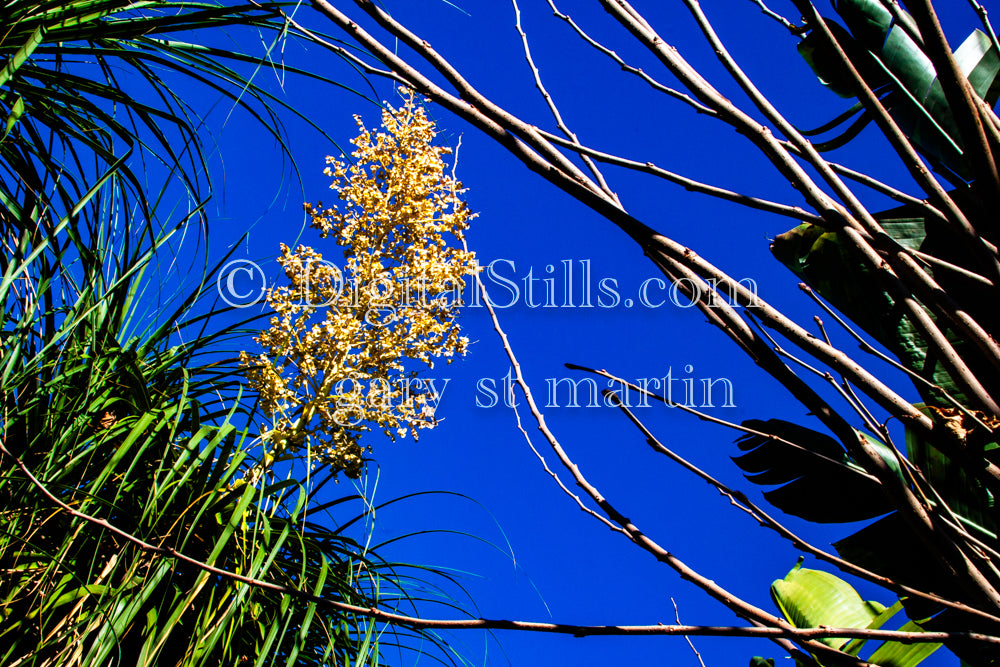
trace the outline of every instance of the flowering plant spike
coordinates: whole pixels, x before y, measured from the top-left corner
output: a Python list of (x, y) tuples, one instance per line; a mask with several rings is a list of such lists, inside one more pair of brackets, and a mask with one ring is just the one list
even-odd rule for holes
[(241, 358), (249, 383), (258, 391), (262, 408), (271, 420), (261, 431), (267, 449), (261, 470), (277, 460), (307, 453), (313, 465), (324, 464), (353, 478), (361, 475), (364, 450), (371, 451), (371, 443), (360, 444), (361, 433), (379, 427), (392, 439), (436, 425), (434, 411), (439, 398), (432, 383), (420, 377), (421, 370), (433, 368), (435, 359), (465, 355), (469, 341), (461, 335), (457, 317), (466, 278), (475, 271), (474, 253), (458, 247), (473, 215), (459, 196), (465, 190), (445, 169), (443, 158), (451, 149), (432, 145), (435, 127), (410, 90), (401, 89), (405, 105), (382, 111), (382, 132), (372, 133), (356, 115), (359, 131), (351, 164), (328, 156), (326, 172), (343, 204), (325, 209), (321, 203), (304, 205), (313, 227), (343, 248), (342, 270), (309, 246), (281, 247), (280, 263), (290, 284), (268, 290), (267, 303), (275, 311), (268, 328), (255, 338), (264, 351), (255, 357), (242, 353)]

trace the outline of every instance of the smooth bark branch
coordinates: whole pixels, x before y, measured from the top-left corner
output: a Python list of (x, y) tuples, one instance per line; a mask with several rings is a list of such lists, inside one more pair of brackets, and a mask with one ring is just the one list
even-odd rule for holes
[[(704, 275), (693, 269), (674, 261), (662, 252), (649, 249), (647, 255), (681, 291), (695, 302), (701, 312), (733, 339), (764, 372), (787, 389), (792, 396), (804, 406), (847, 446), (856, 438), (853, 427), (779, 357), (766, 340), (762, 339), (725, 300), (716, 298), (720, 293), (717, 287), (720, 283), (709, 284), (703, 280)], [(736, 292), (731, 291), (727, 294), (731, 298), (741, 298)], [(698, 258), (694, 251), (687, 250), (691, 258)], [(697, 292), (688, 284), (697, 286)]]
[[(904, 204), (909, 204), (920, 207), (930, 215), (942, 221), (948, 221), (944, 214), (925, 200), (911, 195), (874, 178), (870, 175), (850, 168), (835, 162), (824, 160), (830, 169), (838, 175), (843, 176)], [(785, 140), (781, 142), (783, 147), (793, 154), (804, 158), (805, 153), (791, 141)]]
[(754, 313), (771, 328), (823, 363), (849, 378), (852, 383), (859, 387), (882, 407), (903, 421), (929, 434), (934, 428), (933, 422), (927, 417), (843, 352), (818, 339), (796, 323), (768, 304), (756, 294), (732, 278), (690, 249), (664, 236), (657, 234), (647, 241), (649, 252), (661, 254), (664, 259), (690, 267), (695, 274), (704, 279), (710, 279), (745, 307), (753, 309)]
[[(882, 432), (879, 428), (874, 418), (854, 391), (846, 378), (841, 374), (839, 384), (831, 372), (818, 369), (789, 352), (761, 328), (762, 333), (766, 335), (772, 343), (773, 348), (779, 355), (788, 359), (805, 369), (831, 386), (841, 397), (844, 401), (862, 420), (870, 432), (879, 436), (885, 444), (894, 450), (897, 458), (903, 459), (889, 437), (882, 437)], [(823, 322), (819, 321), (819, 327), (824, 340), (827, 344), (832, 345), (832, 341), (826, 334), (822, 327)], [(756, 319), (748, 311), (747, 316), (756, 323)]]
[[(552, 0), (547, 0), (555, 16), (568, 23), (585, 42), (614, 60), (624, 71), (638, 75), (655, 89), (689, 105), (698, 113), (718, 117), (718, 112), (695, 100), (689, 95), (663, 85), (654, 79), (646, 72), (625, 62), (616, 52), (600, 43), (586, 32), (569, 16), (561, 12)], [(932, 215), (944, 220), (944, 215), (924, 200), (913, 197), (870, 176), (836, 163), (828, 162), (829, 166), (836, 173), (850, 178), (900, 202), (922, 206)], [(802, 155), (801, 151), (790, 142), (784, 141), (784, 147), (797, 155)], [(793, 26), (795, 33), (799, 32), (802, 28)], [(816, 224), (822, 224), (820, 220)]]
[[(663, 403), (672, 408), (676, 408), (694, 416), (701, 420), (735, 430), (744, 434), (760, 436), (772, 441), (780, 442), (790, 448), (804, 452), (838, 466), (841, 462), (811, 451), (795, 443), (770, 433), (762, 431), (716, 417), (686, 405), (672, 401), (654, 392), (631, 383), (602, 369), (595, 369), (576, 364), (566, 363), (566, 367), (571, 370), (579, 370), (597, 375), (618, 383), (647, 397)], [(855, 470), (857, 476), (875, 483), (879, 483), (875, 476), (861, 470)], [(613, 398), (618, 406), (621, 402), (617, 395)]]
[[(827, 161), (828, 166), (836, 173), (868, 187), (901, 203), (919, 207), (928, 215), (938, 220), (947, 221), (943, 213), (926, 201), (913, 196), (874, 178), (869, 175), (850, 168), (838, 163)], [(932, 265), (966, 277), (988, 287), (994, 287), (994, 283), (983, 276), (929, 254), (908, 248), (904, 248), (905, 252), (910, 255)], [(802, 156), (801, 151), (790, 142), (785, 141), (784, 145), (791, 153)], [(822, 226), (823, 220), (801, 218), (805, 221), (813, 222)], [(992, 252), (996, 252), (996, 248), (984, 241)]]
[(789, 20), (783, 16), (772, 10), (765, 4), (763, 0), (750, 0), (760, 8), (762, 13), (778, 22), (786, 28), (792, 35), (799, 35), (807, 28), (804, 26), (798, 26), (794, 24)]
[(725, 97), (678, 53), (676, 48), (666, 43), (638, 13), (625, 0), (601, 0), (601, 5), (672, 73), (681, 80), (700, 102), (716, 111), (720, 119), (730, 125), (757, 146), (794, 188), (798, 189), (824, 219), (840, 217), (849, 219), (824, 191), (817, 186), (801, 166), (792, 157), (770, 130), (759, 123)]
[[(844, 376), (840, 375), (841, 385), (845, 397), (855, 410), (862, 416), (867, 428), (894, 449), (897, 449), (885, 425), (879, 424), (874, 416), (854, 390), (852, 386)], [(817, 314), (813, 319), (821, 333), (825, 342), (832, 345), (832, 341), (827, 332), (822, 319)]]
[(995, 287), (994, 283), (983, 276), (967, 270), (962, 267), (956, 265), (924, 252), (912, 250), (912, 256), (925, 263), (933, 266), (962, 276), (990, 288)]

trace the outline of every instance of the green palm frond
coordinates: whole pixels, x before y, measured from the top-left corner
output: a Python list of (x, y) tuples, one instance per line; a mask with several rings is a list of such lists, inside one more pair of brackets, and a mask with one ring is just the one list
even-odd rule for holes
[[(0, 340), (0, 437), (7, 454), (0, 457), (0, 665), (148, 665), (379, 664), (381, 628), (369, 621), (198, 568), (125, 539), (81, 515), (99, 518), (154, 547), (168, 548), (228, 572), (362, 606), (405, 597), (406, 569), (383, 561), (349, 527), (370, 510), (362, 497), (318, 498), (326, 478), (243, 483), (240, 478), (256, 451), (249, 435), (254, 401), (242, 394), (235, 359), (225, 358), (248, 322), (217, 325), (224, 310), (212, 305), (205, 283), (218, 267), (205, 260), (201, 278), (163, 295), (153, 270), (175, 255), (174, 241), (185, 228), (208, 229), (204, 206), (211, 193), (202, 117), (176, 91), (179, 78), (214, 91), (230, 104), (241, 106), (284, 146), (281, 118), (295, 110), (254, 83), (256, 70), (269, 66), (270, 53), (257, 56), (214, 47), (221, 30), (266, 33), (265, 43), (277, 44), (287, 36), (279, 5), (223, 5), (199, 2), (6, 2), (0, 10), (0, 180), (0, 302), (4, 306)], [(403, 630), (391, 640), (405, 643), (407, 637), (444, 647), (435, 637)], [(181, 215), (169, 204), (180, 192), (187, 202)], [(157, 303), (158, 313), (151, 318), (143, 301)]]

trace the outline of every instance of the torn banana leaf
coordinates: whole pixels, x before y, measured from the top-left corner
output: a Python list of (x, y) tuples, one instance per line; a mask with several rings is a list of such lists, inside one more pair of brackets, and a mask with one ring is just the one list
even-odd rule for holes
[[(826, 18), (827, 25), (868, 86), (882, 98), (883, 103), (905, 134), (941, 173), (957, 184), (967, 181), (970, 173), (954, 118), (931, 61), (922, 48), (919, 33), (913, 20), (905, 11), (899, 9), (899, 20), (878, 0), (839, 0), (832, 4), (846, 27)], [(954, 52), (956, 61), (977, 94), (992, 106), (1000, 95), (1000, 56), (982, 31), (975, 29)], [(806, 34), (797, 48), (822, 83), (841, 97), (854, 97), (858, 93), (846, 68), (819, 32), (814, 30)], [(844, 144), (854, 137), (869, 115), (863, 112), (847, 131), (816, 145), (819, 149), (830, 150)], [(842, 116), (823, 127), (834, 129), (847, 120)]]
[[(748, 480), (759, 485), (783, 485), (763, 493), (771, 504), (785, 512), (817, 523), (843, 523), (874, 518), (892, 510), (877, 480), (862, 469), (836, 440), (825, 434), (782, 420), (772, 419), (767, 421), (750, 420), (743, 423), (746, 427), (777, 436), (780, 440), (752, 434), (740, 438), (737, 443), (744, 454), (733, 458)], [(898, 472), (898, 465), (891, 452), (880, 443), (869, 438), (871, 444), (882, 452), (883, 458)]]

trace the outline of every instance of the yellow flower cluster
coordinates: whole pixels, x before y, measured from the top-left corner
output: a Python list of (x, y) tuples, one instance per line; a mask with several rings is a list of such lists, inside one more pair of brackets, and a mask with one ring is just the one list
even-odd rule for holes
[(258, 391), (262, 408), (272, 419), (261, 434), (269, 449), (264, 465), (308, 451), (313, 461), (354, 478), (361, 474), (364, 450), (358, 437), (377, 425), (392, 439), (434, 426), (436, 398), (418, 371), (433, 367), (434, 358), (464, 355), (469, 344), (455, 319), (466, 277), (475, 271), (474, 254), (448, 244), (448, 238), (460, 241), (472, 215), (460, 197), (462, 185), (446, 173), (443, 158), (451, 149), (433, 146), (434, 125), (409, 91), (403, 90), (405, 106), (382, 112), (383, 132), (371, 133), (356, 115), (360, 134), (353, 140), (352, 165), (328, 156), (326, 173), (343, 204), (337, 209), (305, 204), (313, 227), (342, 246), (344, 262), (342, 271), (310, 247), (300, 246), (293, 251), (283, 244), (278, 260), (291, 284), (269, 290), (266, 299), (275, 313), (268, 328), (255, 338), (264, 352), (255, 357), (240, 355), (249, 383)]

